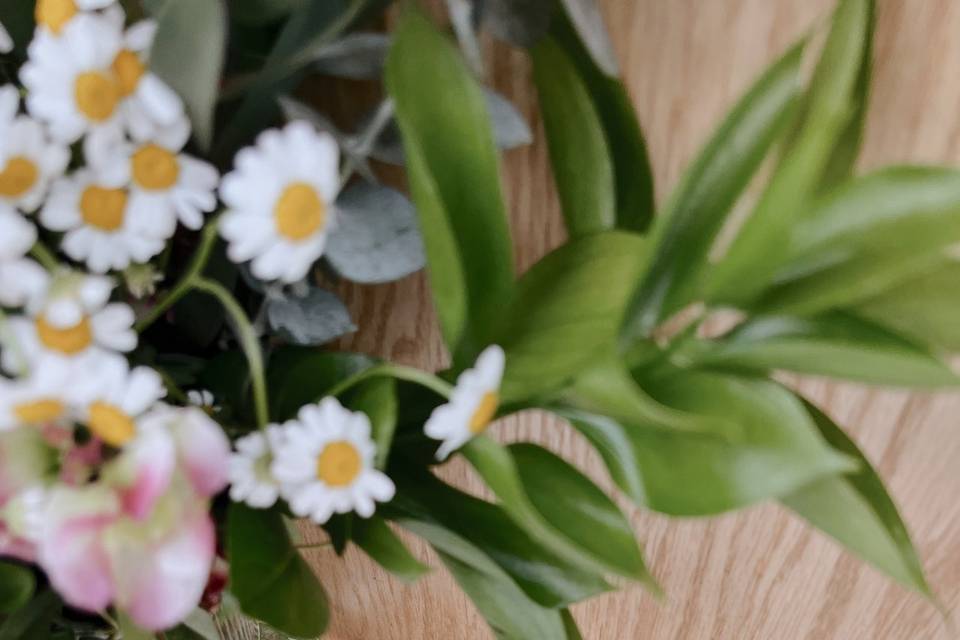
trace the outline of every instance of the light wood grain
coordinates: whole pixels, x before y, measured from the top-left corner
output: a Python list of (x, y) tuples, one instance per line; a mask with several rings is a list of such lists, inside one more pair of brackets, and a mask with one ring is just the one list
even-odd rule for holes
[[(912, 640), (951, 637), (934, 608), (896, 586), (781, 509), (771, 505), (712, 520), (672, 520), (628, 508), (651, 565), (669, 595), (662, 603), (635, 587), (582, 604), (574, 612), (589, 640), (655, 639)], [(628, 82), (647, 132), (661, 201), (719, 118), (766, 64), (829, 11), (832, 0), (605, 0), (604, 7)], [(880, 469), (912, 530), (932, 583), (949, 610), (960, 606), (960, 397), (911, 394), (805, 379), (793, 383), (849, 430)], [(863, 164), (868, 167), (908, 160), (960, 164), (960, 4), (954, 0), (880, 0), (874, 91)], [(483, 622), (442, 568), (410, 588), (400, 584), (354, 551), (341, 560), (328, 551), (310, 551), (310, 557), (331, 594), (334, 620), (329, 637), (339, 640), (481, 639), (491, 637)], [(538, 131), (536, 145), (507, 154), (504, 171), (519, 266), (524, 269), (564, 239), (528, 66), (524, 54), (496, 46), (490, 55), (493, 84), (516, 102)], [(348, 290), (350, 305), (363, 330), (348, 347), (435, 369), (445, 360), (423, 276), (391, 286)], [(576, 434), (556, 421), (537, 413), (506, 420), (492, 431), (504, 439), (530, 439), (544, 443), (586, 469), (606, 487), (610, 486), (595, 455)], [(457, 464), (444, 471), (447, 478), (479, 492), (479, 483)], [(417, 554), (438, 566), (422, 544), (412, 544)]]

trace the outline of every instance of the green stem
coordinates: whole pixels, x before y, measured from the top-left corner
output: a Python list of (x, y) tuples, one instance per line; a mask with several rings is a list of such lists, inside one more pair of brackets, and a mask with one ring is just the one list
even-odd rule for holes
[(218, 282), (200, 277), (195, 277), (192, 281), (192, 287), (197, 291), (202, 292), (217, 298), (233, 322), (236, 337), (246, 357), (250, 369), (257, 422), (259, 427), (265, 427), (269, 421), (269, 417), (263, 356), (259, 339), (244, 310), (229, 291)]
[(449, 398), (453, 389), (452, 385), (430, 373), (419, 369), (386, 363), (372, 367), (344, 380), (327, 392), (326, 396), (338, 396), (360, 383), (369, 379), (377, 377), (389, 377), (418, 384), (433, 391), (444, 398)]
[(178, 283), (142, 318), (135, 324), (134, 329), (139, 333), (145, 331), (194, 287), (196, 282), (201, 276), (207, 264), (218, 235), (218, 219), (212, 219), (204, 229), (200, 243), (189, 266)]
[(60, 264), (53, 253), (42, 242), (38, 241), (33, 246), (30, 251), (30, 255), (36, 259), (43, 267), (49, 271), (53, 271), (59, 268)]

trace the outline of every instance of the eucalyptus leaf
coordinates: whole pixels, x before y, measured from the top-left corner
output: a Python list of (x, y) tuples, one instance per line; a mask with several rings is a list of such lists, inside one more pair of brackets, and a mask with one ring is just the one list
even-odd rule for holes
[(293, 344), (301, 346), (321, 345), (357, 330), (344, 303), (332, 293), (322, 289), (311, 287), (307, 294), (301, 298), (294, 295), (283, 298), (268, 298), (266, 305), (266, 316), (271, 328)]
[(499, 180), (499, 165), (483, 93), (453, 45), (416, 9), (407, 9), (402, 16), (387, 63), (386, 84), (396, 106), (396, 116), (404, 139), (411, 189), (417, 205), (434, 296), (446, 342), (454, 353), (454, 368), (464, 368), (488, 342), (491, 325), (510, 296), (513, 285), (512, 247)]
[(730, 211), (760, 166), (774, 142), (789, 122), (800, 95), (800, 67), (803, 49), (801, 44), (792, 48), (762, 75), (749, 91), (729, 113), (682, 178), (664, 212), (660, 214), (654, 228), (655, 251), (649, 268), (632, 297), (623, 331), (623, 339), (627, 345), (645, 336), (662, 321), (694, 298), (713, 243)]
[(523, 47), (532, 47), (547, 33), (551, 23), (551, 17), (555, 4), (555, 0), (484, 0), (478, 4), (482, 6), (481, 17), (482, 25), (501, 40)]
[(220, 635), (213, 617), (210, 613), (203, 609), (197, 608), (189, 614), (183, 621), (183, 625), (193, 631), (205, 640), (220, 640)]
[(430, 571), (429, 567), (423, 564), (412, 555), (400, 539), (382, 518), (375, 516), (367, 520), (357, 519), (354, 526), (353, 541), (369, 556), (381, 566), (401, 580), (408, 583), (413, 583)]
[(619, 68), (617, 57), (607, 31), (600, 8), (596, 0), (560, 0), (566, 13), (581, 39), (585, 47), (589, 51), (597, 66), (610, 76), (619, 76)]
[(346, 35), (339, 39), (324, 45), (313, 53), (313, 69), (322, 74), (351, 79), (376, 79), (382, 74), (390, 44), (390, 37), (381, 33), (355, 32)]
[(827, 416), (807, 402), (807, 408), (821, 434), (835, 449), (858, 461), (860, 469), (851, 473), (822, 478), (782, 498), (783, 503), (856, 554), (902, 584), (932, 598), (921, 564), (904, 523), (878, 475), (853, 441)]
[(575, 237), (610, 229), (616, 225), (616, 194), (611, 154), (598, 113), (576, 68), (555, 40), (547, 37), (532, 49), (535, 83), (538, 91), (554, 176), (568, 230), (571, 236)]
[(319, 131), (327, 133), (333, 136), (342, 148), (349, 138), (335, 126), (328, 118), (300, 100), (287, 96), (282, 96), (277, 99), (286, 121), (304, 120), (310, 123)]
[(402, 520), (400, 524), (429, 542), (436, 551), (441, 560), (490, 626), (497, 637), (506, 640), (555, 640), (564, 636), (564, 626), (560, 614), (553, 610), (542, 607), (530, 600), (492, 560), (462, 537), (438, 525), (414, 520)]
[(782, 317), (761, 317), (750, 319), (720, 341), (703, 344), (693, 359), (700, 365), (714, 365), (765, 372), (780, 369), (808, 374), (821, 375), (876, 384), (909, 387), (934, 388), (956, 386), (960, 381), (947, 364), (941, 361), (925, 347), (872, 322), (849, 313), (837, 311), (810, 318)]
[(725, 256), (715, 268), (709, 285), (710, 299), (741, 304), (753, 298), (768, 285), (775, 272), (788, 258), (782, 247), (789, 241), (793, 225), (808, 213), (813, 196), (820, 191), (837, 145), (845, 143), (845, 133), (857, 112), (861, 100), (860, 79), (872, 32), (872, 0), (841, 0), (834, 16), (832, 26), (809, 88), (795, 135), (784, 148), (779, 162), (751, 216), (745, 222)]
[(36, 582), (32, 571), (25, 566), (3, 561), (0, 564), (0, 615), (9, 615), (22, 607), (29, 601), (33, 594), (36, 586)]
[[(226, 9), (222, 0), (167, 0), (159, 14), (157, 30), (150, 56), (152, 70), (182, 97), (193, 126), (193, 134), (201, 148), (208, 150), (212, 144), (214, 133), (214, 114), (226, 51), (227, 23)], [(184, 60), (189, 60), (190, 64), (184, 64)]]
[[(590, 406), (591, 389), (603, 389), (597, 382), (577, 390), (576, 402), (553, 409), (594, 442), (610, 469), (613, 478), (637, 504), (665, 514), (681, 516), (708, 515), (745, 507), (763, 500), (784, 496), (822, 477), (853, 469), (853, 461), (828, 447), (801, 403), (787, 391), (771, 381), (753, 377), (668, 369), (653, 378), (640, 381), (642, 389), (664, 406), (705, 419), (690, 423), (697, 428), (668, 428), (641, 414), (628, 421), (629, 416), (605, 417)], [(728, 429), (730, 421), (739, 426), (738, 432)], [(588, 404), (584, 410), (575, 403)]]
[(611, 231), (574, 240), (546, 256), (519, 280), (514, 301), (502, 313), (501, 329), (496, 341), (507, 352), (507, 363), (502, 390), (504, 402), (523, 401), (559, 388), (597, 358), (606, 354), (615, 342), (625, 304), (645, 262), (648, 243), (643, 237), (625, 232)]
[(306, 638), (320, 636), (327, 626), (329, 614), (325, 592), (310, 567), (292, 544), (280, 513), (269, 510), (255, 510), (238, 503), (231, 503), (227, 524), (227, 547), (230, 560), (230, 587), (245, 613), (265, 622), (278, 630), (296, 637)]
[(425, 264), (424, 245), (419, 231), (415, 209), (402, 193), (385, 186), (361, 183), (344, 190), (337, 200), (337, 222), (329, 237), (326, 258), (340, 275), (352, 281), (364, 283), (383, 283), (400, 279), (420, 270)]

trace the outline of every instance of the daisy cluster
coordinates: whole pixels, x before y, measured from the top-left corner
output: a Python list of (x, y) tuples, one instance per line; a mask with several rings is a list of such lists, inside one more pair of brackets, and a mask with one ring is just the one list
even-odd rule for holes
[[(177, 625), (200, 601), (216, 558), (215, 524), (210, 514), (211, 500), (229, 486), (232, 500), (267, 509), (283, 498), (292, 513), (323, 525), (334, 515), (352, 512), (367, 518), (396, 492), (393, 482), (376, 465), (376, 449), (367, 415), (346, 409), (333, 397), (301, 408), (296, 419), (254, 432), (231, 445), (211, 409), (166, 403), (167, 384), (158, 371), (128, 362), (139, 341), (130, 295), (139, 295), (129, 283), (125, 292), (116, 277), (148, 264), (166, 251), (179, 227), (194, 231), (216, 223), (230, 257), (260, 280), (294, 284), (304, 279), (321, 256), (337, 215), (334, 205), (340, 186), (338, 143), (303, 121), (265, 132), (235, 157), (235, 170), (222, 178), (213, 166), (185, 152), (192, 129), (181, 98), (150, 70), (149, 56), (157, 25), (149, 20), (130, 25), (114, 0), (38, 0), (36, 32), (19, 75), (21, 86), (0, 86), (0, 374), (0, 554), (38, 564), (68, 605), (96, 613), (114, 605), (145, 630), (161, 630)], [(482, 431), (497, 414), (505, 354), (494, 345), (459, 379), (448, 403), (438, 408), (424, 426), (427, 436), (442, 441), (437, 456), (441, 461)], [(0, 53), (13, 45), (0, 25)], [(217, 399), (193, 391), (205, 406)], [(207, 217), (225, 204), (218, 223)]]

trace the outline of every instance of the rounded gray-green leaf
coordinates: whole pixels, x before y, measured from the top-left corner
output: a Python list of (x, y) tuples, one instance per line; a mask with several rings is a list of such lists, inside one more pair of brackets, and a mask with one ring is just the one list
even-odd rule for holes
[(422, 269), (425, 263), (424, 249), (413, 206), (403, 194), (384, 186), (360, 184), (344, 190), (337, 202), (338, 216), (336, 225), (329, 237), (326, 256), (332, 267), (343, 277), (359, 283), (382, 283), (397, 280)]
[(313, 288), (303, 298), (291, 297), (268, 300), (266, 314), (270, 327), (292, 343), (303, 346), (320, 345), (357, 330), (344, 304), (333, 294), (322, 289)]

